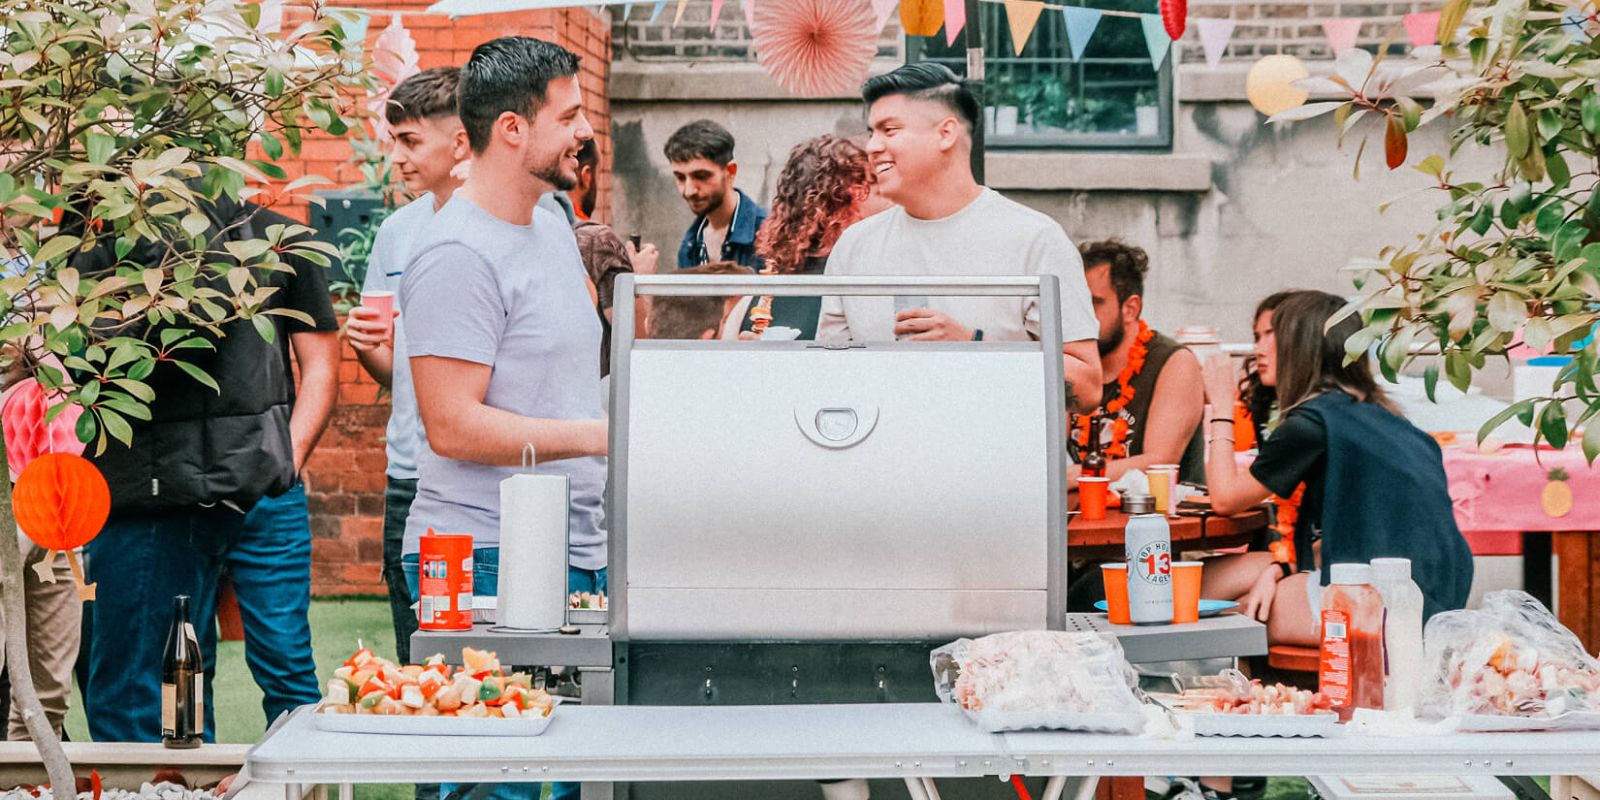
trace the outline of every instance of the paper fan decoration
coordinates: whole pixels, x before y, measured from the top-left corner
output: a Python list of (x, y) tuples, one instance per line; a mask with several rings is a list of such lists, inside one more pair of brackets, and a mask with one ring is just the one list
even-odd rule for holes
[(419, 56), (414, 39), (403, 24), (400, 14), (394, 14), (390, 23), (377, 38), (372, 48), (373, 71), (380, 80), (382, 87), (368, 105), (372, 112), (375, 137), (381, 141), (388, 138), (386, 109), (390, 94), (396, 86), (420, 71)]
[(46, 419), (53, 400), (36, 379), (30, 378), (20, 382), (8, 393), (0, 410), (0, 420), (5, 438), (8, 465), (11, 479), (15, 480), (34, 458), (46, 453), (62, 453), (80, 455), (85, 448), (76, 435), (76, 426), (83, 409), (75, 404), (66, 408), (47, 424)]
[(855, 90), (866, 76), (877, 47), (877, 16), (868, 0), (784, 0), (780, 2), (763, 2), (756, 5), (753, 45), (759, 62), (776, 81), (787, 90), (803, 96), (821, 96)]

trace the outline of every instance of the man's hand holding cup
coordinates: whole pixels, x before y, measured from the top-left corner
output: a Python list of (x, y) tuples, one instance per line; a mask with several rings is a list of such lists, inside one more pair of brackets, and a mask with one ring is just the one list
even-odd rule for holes
[(348, 316), (346, 332), (352, 348), (362, 352), (369, 352), (384, 346), (392, 347), (394, 324), (397, 312), (394, 308), (394, 296), (391, 291), (363, 292), (361, 299), (361, 305), (351, 309)]

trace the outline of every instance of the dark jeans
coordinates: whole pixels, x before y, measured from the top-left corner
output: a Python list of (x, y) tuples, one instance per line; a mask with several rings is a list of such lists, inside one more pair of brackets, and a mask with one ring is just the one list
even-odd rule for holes
[(395, 645), (398, 664), (411, 664), (409, 639), (418, 627), (416, 612), (411, 608), (412, 600), (401, 562), (405, 528), (411, 506), (417, 491), (417, 480), (388, 477), (385, 494), (383, 536), (382, 574), (386, 585), (395, 634)]
[(206, 677), (204, 692), (204, 742), (215, 742), (212, 690), (216, 650), (215, 599), (225, 554), (241, 534), (246, 515), (221, 505), (140, 515), (113, 516), (88, 547), (91, 576), (98, 586), (91, 640), (87, 642), (90, 662), (86, 712), (92, 739), (98, 742), (159, 742), (161, 738), (161, 658), (172, 616), (171, 597), (183, 593), (190, 597), (189, 611), (199, 640)]
[(311, 589), (311, 559), (312, 547), (308, 504), (303, 485), (298, 484), (279, 497), (262, 499), (248, 514), (239, 539), (225, 556), (225, 570), (231, 578), (238, 601), (245, 636), (247, 665), (263, 695), (263, 709), (269, 725), (282, 714), (320, 700), (308, 615)]

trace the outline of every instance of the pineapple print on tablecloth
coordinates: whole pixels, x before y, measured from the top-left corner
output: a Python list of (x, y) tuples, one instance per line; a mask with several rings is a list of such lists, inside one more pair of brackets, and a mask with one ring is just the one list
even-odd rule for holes
[(1547, 474), (1549, 481), (1541, 492), (1541, 504), (1544, 511), (1550, 518), (1560, 518), (1566, 516), (1572, 510), (1573, 500), (1572, 490), (1567, 482), (1569, 476), (1565, 470), (1560, 468), (1553, 468)]

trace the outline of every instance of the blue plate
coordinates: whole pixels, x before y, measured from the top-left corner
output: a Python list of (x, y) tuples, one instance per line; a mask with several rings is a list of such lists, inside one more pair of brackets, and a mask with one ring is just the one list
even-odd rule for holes
[[(1215, 616), (1239, 606), (1239, 602), (1201, 599), (1199, 603), (1198, 615), (1203, 618)], [(1107, 602), (1102, 600), (1095, 603), (1094, 607), (1101, 612), (1108, 612)]]

